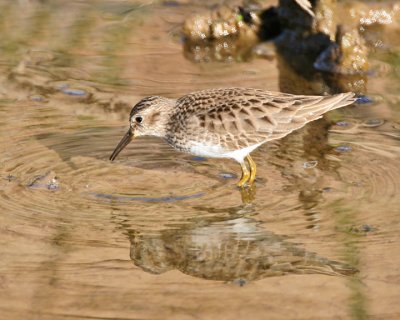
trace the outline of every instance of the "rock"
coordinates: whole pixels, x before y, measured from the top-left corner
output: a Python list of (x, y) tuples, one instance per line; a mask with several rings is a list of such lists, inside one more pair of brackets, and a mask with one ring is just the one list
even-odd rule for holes
[(322, 52), (313, 65), (317, 70), (346, 75), (365, 74), (368, 70), (368, 50), (363, 39), (357, 29), (349, 29), (339, 25), (337, 29), (335, 42), (330, 45), (327, 49)]

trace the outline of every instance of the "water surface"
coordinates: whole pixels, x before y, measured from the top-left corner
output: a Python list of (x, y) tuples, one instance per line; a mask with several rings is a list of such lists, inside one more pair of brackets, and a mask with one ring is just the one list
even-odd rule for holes
[(377, 66), (368, 78), (366, 103), (361, 103), (335, 111), (280, 141), (262, 146), (252, 154), (259, 168), (255, 188), (241, 192), (234, 186), (240, 172), (238, 164), (228, 160), (204, 159), (177, 152), (160, 140), (153, 138), (138, 138), (112, 163), (107, 159), (127, 128), (129, 109), (146, 95), (163, 95), (175, 98), (189, 92), (209, 88), (234, 86), (253, 87), (276, 91), (318, 94), (315, 83), (294, 73), (278, 54), (272, 60), (252, 59), (246, 62), (223, 62), (195, 63), (184, 56), (179, 27), (187, 15), (204, 12), (217, 1), (149, 2), (99, 0), (89, 4), (79, 1), (62, 2), (4, 1), (0, 2), (0, 69), (0, 244), (0, 313), (4, 319), (239, 319), (395, 319), (400, 317), (400, 239), (399, 235), (400, 145), (399, 45), (390, 41), (371, 53), (371, 66)]

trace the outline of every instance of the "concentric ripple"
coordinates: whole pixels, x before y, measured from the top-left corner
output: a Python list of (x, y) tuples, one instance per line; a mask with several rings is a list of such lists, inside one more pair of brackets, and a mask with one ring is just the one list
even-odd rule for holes
[[(292, 213), (292, 208), (307, 208), (308, 204), (302, 204), (303, 194), (313, 194), (314, 190), (332, 190), (325, 197), (313, 200), (316, 206), (321, 206), (332, 196), (341, 198), (350, 197), (352, 201), (364, 201), (388, 204), (395, 201), (395, 195), (399, 190), (399, 172), (397, 166), (399, 147), (389, 136), (391, 123), (379, 121), (362, 121), (348, 120), (340, 122), (332, 129), (327, 142), (333, 148), (323, 151), (320, 155), (307, 154), (307, 140), (319, 134), (311, 127), (303, 133), (297, 133), (282, 143), (263, 147), (253, 155), (259, 167), (255, 194), (241, 194), (234, 186), (235, 178), (223, 179), (225, 173), (234, 178), (239, 169), (235, 163), (224, 160), (196, 161), (189, 155), (179, 153), (158, 139), (146, 138), (135, 140), (114, 163), (107, 159), (126, 128), (116, 129), (103, 121), (84, 118), (80, 119), (47, 105), (33, 102), (19, 106), (24, 108), (23, 121), (9, 121), (2, 124), (2, 146), (13, 145), (3, 151), (2, 172), (2, 195), (4, 208), (9, 212), (17, 212), (22, 215), (46, 219), (52, 216), (68, 215), (69, 219), (79, 219), (84, 223), (85, 219), (108, 219), (110, 210), (133, 212), (141, 227), (149, 223), (149, 228), (154, 228), (154, 222), (158, 221), (158, 227), (191, 220), (197, 216), (199, 207), (204, 207), (204, 203), (213, 203), (206, 206), (218, 216), (227, 208), (239, 206), (243, 203), (255, 202), (258, 211), (265, 212), (275, 209), (281, 220)], [(1, 106), (10, 119), (21, 119), (21, 114), (11, 102)], [(291, 219), (290, 225), (304, 226), (304, 221)], [(304, 163), (315, 163), (312, 167), (305, 166)], [(285, 208), (278, 208), (285, 200)]]

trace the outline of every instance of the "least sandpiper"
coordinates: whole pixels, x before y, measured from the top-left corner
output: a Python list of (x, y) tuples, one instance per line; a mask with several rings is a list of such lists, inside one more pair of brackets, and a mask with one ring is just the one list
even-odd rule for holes
[[(315, 96), (295, 95), (249, 88), (226, 88), (201, 91), (192, 93), (177, 99), (171, 99), (159, 96), (152, 96), (144, 98), (133, 107), (130, 114), (130, 127), (111, 155), (110, 160), (114, 160), (123, 149), (135, 136), (155, 136), (163, 138), (175, 149), (203, 157), (226, 158), (235, 159), (241, 166), (243, 174), (237, 186), (242, 187), (246, 184), (253, 184), (256, 174), (256, 165), (250, 155), (253, 150), (268, 141), (279, 139), (310, 122), (320, 118), (328, 111), (349, 105), (355, 101), (354, 94), (350, 92), (329, 96)], [(244, 159), (249, 163), (249, 169), (246, 165)]]

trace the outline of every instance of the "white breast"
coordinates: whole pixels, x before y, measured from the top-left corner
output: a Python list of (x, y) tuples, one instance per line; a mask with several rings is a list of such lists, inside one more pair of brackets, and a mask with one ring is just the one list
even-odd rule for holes
[(256, 144), (240, 149), (234, 151), (225, 149), (219, 145), (212, 145), (202, 144), (197, 142), (193, 142), (190, 148), (190, 153), (198, 156), (216, 158), (230, 158), (235, 160), (240, 163), (243, 162), (244, 158), (263, 143)]

